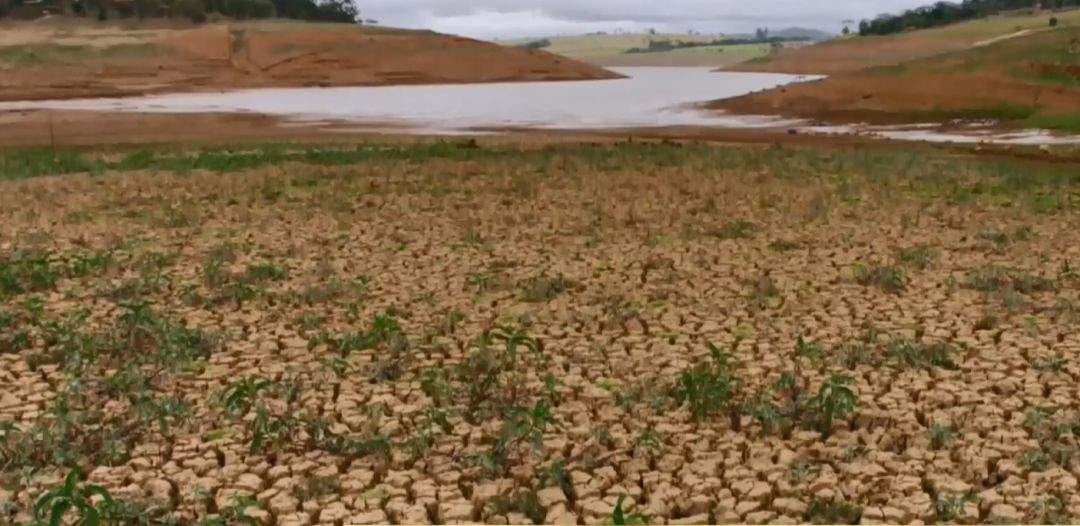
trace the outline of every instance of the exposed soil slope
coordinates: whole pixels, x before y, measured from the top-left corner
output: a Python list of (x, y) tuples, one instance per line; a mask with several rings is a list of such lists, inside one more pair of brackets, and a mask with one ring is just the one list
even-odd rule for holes
[(820, 82), (796, 85), (716, 102), (713, 107), (739, 112), (781, 114), (841, 122), (862, 121), (876, 123), (894, 123), (944, 121), (952, 119), (991, 119), (1024, 126), (1079, 131), (1080, 125), (1080, 28), (1072, 27), (1030, 33), (961, 51), (891, 66), (884, 66), (835, 74)]
[(505, 47), (481, 41), (429, 32), (330, 24), (275, 22), (219, 24), (196, 27), (122, 27), (70, 21), (0, 25), (0, 100), (136, 95), (155, 92), (257, 87), (373, 85), (510, 81), (604, 79), (618, 76), (603, 69), (542, 51)]
[[(1049, 13), (1041, 15), (987, 18), (931, 29), (907, 32), (886, 36), (854, 37), (823, 42), (816, 45), (790, 49), (777, 54), (759, 58), (726, 68), (730, 70), (803, 74), (833, 74), (860, 70), (868, 67), (893, 65), (988, 44), (1023, 31), (1037, 32), (1048, 28)], [(1080, 10), (1054, 14), (1063, 26), (1080, 25)]]

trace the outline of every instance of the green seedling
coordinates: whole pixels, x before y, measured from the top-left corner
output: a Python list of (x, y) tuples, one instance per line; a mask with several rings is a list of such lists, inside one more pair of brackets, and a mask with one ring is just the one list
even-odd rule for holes
[[(74, 467), (65, 478), (62, 486), (46, 492), (37, 499), (34, 506), (35, 517), (40, 521), (51, 526), (64, 526), (70, 524), (81, 526), (95, 526), (103, 523), (111, 524), (114, 518), (111, 513), (117, 505), (105, 487), (80, 482), (81, 470)], [(93, 497), (98, 497), (100, 502), (94, 503)]]
[(741, 386), (741, 380), (735, 376), (731, 366), (731, 355), (729, 351), (709, 343), (711, 361), (696, 365), (685, 371), (680, 375), (673, 389), (672, 393), (678, 406), (687, 405), (695, 421), (701, 421), (715, 414), (732, 409), (732, 401)]
[(626, 514), (623, 508), (623, 504), (627, 496), (624, 494), (620, 494), (611, 515), (610, 521), (612, 525), (616, 526), (633, 525), (642, 525), (647, 524), (648, 518), (644, 515), (636, 513), (630, 514)]
[(831, 433), (834, 421), (843, 418), (853, 411), (857, 404), (856, 397), (850, 387), (853, 381), (851, 376), (834, 374), (821, 386), (817, 394), (807, 401), (807, 410), (812, 415), (812, 426), (827, 438)]

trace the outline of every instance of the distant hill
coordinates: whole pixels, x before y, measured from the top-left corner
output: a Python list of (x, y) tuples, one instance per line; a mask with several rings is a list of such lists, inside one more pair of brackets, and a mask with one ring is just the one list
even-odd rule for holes
[(770, 31), (770, 36), (775, 36), (783, 38), (790, 38), (792, 39), (801, 38), (814, 41), (821, 41), (830, 39), (835, 37), (836, 35), (828, 32), (810, 28), (792, 27), (779, 30)]
[[(690, 43), (705, 44), (720, 40), (751, 40), (756, 38), (756, 34), (689, 34), (685, 33), (627, 34), (592, 33), (586, 35), (564, 36), (540, 36), (501, 42), (506, 45), (540, 49), (575, 59), (602, 66), (696, 66), (723, 67), (766, 55), (772, 51), (769, 43), (741, 43), (733, 45), (701, 45), (690, 47), (672, 46), (671, 50), (656, 45), (663, 43)], [(769, 37), (790, 40), (820, 41), (835, 36), (826, 32), (813, 29), (792, 27), (768, 32)], [(631, 50), (649, 49), (649, 53), (636, 53)]]

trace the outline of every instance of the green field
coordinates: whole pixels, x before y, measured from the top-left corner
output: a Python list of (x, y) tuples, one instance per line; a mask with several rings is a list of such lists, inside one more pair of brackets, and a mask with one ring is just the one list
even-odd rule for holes
[[(595, 35), (548, 37), (552, 45), (543, 50), (579, 60), (605, 66), (702, 66), (715, 67), (731, 65), (765, 55), (769, 52), (769, 45), (751, 44), (678, 49), (666, 52), (626, 54), (627, 49), (647, 47), (650, 40), (660, 40), (706, 42), (722, 37), (711, 35), (661, 34), (651, 35), (637, 34)], [(518, 45), (539, 39), (520, 39), (502, 43), (508, 45)]]

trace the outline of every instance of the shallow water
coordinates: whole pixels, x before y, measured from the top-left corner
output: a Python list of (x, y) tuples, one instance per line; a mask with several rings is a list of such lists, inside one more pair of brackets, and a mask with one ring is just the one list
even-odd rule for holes
[(505, 128), (584, 129), (684, 126), (723, 128), (751, 128), (772, 127), (795, 128), (804, 133), (861, 135), (911, 141), (1024, 144), (1080, 144), (1079, 135), (1058, 135), (1040, 130), (1002, 132), (990, 126), (959, 130), (934, 124), (894, 127), (860, 125), (816, 126), (803, 121), (770, 116), (726, 114), (701, 108), (703, 102), (737, 96), (790, 83), (818, 80), (818, 76), (754, 73), (714, 72), (707, 68), (679, 67), (629, 67), (612, 69), (628, 77), (616, 80), (323, 88), (278, 88), (161, 95), (115, 99), (86, 99), (0, 103), (0, 110), (47, 109), (172, 113), (243, 112), (282, 116), (299, 126), (320, 125), (344, 131), (379, 130), (409, 133), (458, 134)]
[(776, 74), (713, 72), (706, 68), (611, 68), (629, 77), (616, 80), (362, 87), (257, 89), (225, 92), (162, 95), (120, 99), (91, 99), (0, 104), (0, 109), (27, 109), (34, 108), (150, 112), (249, 112), (283, 116), (304, 120), (333, 120), (384, 124), (427, 131), (457, 131), (473, 128), (523, 127), (564, 129), (675, 126), (728, 126), (748, 127), (782, 125), (791, 122), (768, 117), (724, 115), (695, 108), (695, 103), (740, 95), (814, 77)]

